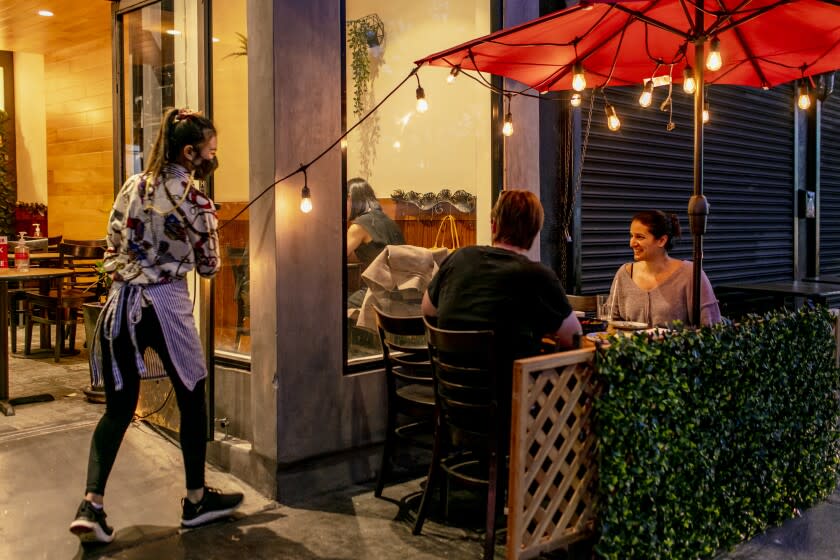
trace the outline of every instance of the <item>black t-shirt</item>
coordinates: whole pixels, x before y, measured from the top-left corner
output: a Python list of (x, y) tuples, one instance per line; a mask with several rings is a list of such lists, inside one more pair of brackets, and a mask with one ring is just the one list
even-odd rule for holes
[(438, 326), (443, 329), (468, 330), (492, 329), (506, 346), (505, 353), (512, 359), (539, 354), (542, 336), (556, 331), (572, 311), (559, 279), (552, 270), (523, 256), (504, 249), (485, 246), (469, 246), (456, 251), (445, 260), (428, 287), (429, 298), (438, 311)]

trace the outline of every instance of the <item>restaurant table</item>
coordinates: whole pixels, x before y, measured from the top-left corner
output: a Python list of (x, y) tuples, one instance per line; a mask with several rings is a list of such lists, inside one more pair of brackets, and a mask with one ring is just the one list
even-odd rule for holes
[(792, 281), (779, 281), (760, 283), (729, 283), (717, 285), (716, 289), (739, 291), (759, 295), (763, 295), (783, 300), (785, 297), (804, 298), (819, 304), (826, 304), (829, 297), (840, 296), (840, 284), (820, 281), (790, 280)]
[[(58, 264), (60, 257), (60, 252), (30, 252), (30, 263), (32, 264), (39, 263), (43, 261), (53, 261)], [(14, 253), (10, 252), (8, 256), (10, 265), (10, 268), (13, 268), (14, 258)]]
[[(22, 272), (13, 268), (0, 272), (0, 319), (3, 326), (0, 330), (0, 412), (7, 416), (15, 415), (13, 401), (18, 399), (10, 399), (9, 392), (9, 366), (8, 361), (9, 347), (9, 332), (5, 325), (9, 313), (8, 304), (8, 282), (13, 281), (42, 280), (47, 285), (41, 287), (48, 289), (49, 281), (69, 276), (74, 272), (70, 269), (58, 268), (30, 268), (27, 272)], [(27, 402), (36, 402), (40, 400), (51, 400), (51, 396), (43, 395), (26, 397)], [(58, 289), (59, 304), (60, 308), (61, 289)]]
[(818, 275), (820, 276), (802, 278), (804, 281), (811, 282), (816, 282), (832, 284), (840, 284), (840, 276), (832, 275)]

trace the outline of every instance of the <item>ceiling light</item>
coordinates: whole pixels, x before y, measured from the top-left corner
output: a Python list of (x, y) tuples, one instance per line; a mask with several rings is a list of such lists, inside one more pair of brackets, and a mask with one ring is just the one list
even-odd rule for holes
[(181, 35), (181, 31), (174, 29), (170, 29), (166, 31), (166, 33), (173, 36), (177, 36)]
[(47, 17), (51, 17), (54, 16), (54, 13), (48, 10), (40, 10), (37, 12), (39, 16)]

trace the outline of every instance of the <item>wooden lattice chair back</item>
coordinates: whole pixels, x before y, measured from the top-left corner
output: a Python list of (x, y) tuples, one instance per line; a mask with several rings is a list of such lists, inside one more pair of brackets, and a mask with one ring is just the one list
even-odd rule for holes
[(375, 495), (381, 496), (385, 481), (391, 470), (391, 462), (398, 439), (419, 447), (430, 448), (433, 438), (435, 401), (434, 397), (432, 371), (425, 339), (425, 326), (421, 316), (402, 317), (390, 315), (374, 307), (386, 374), (387, 400), (387, 415), (386, 440)]

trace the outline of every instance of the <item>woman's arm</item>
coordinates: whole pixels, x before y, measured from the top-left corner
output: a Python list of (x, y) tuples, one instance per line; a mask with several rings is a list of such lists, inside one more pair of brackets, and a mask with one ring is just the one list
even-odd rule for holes
[(425, 316), (432, 317), (437, 317), (437, 309), (431, 301), (428, 291), (424, 292), (424, 293), (421, 305), (421, 311)]
[(373, 240), (368, 232), (361, 226), (357, 224), (351, 224), (347, 232), (347, 244), (346, 253), (348, 257), (352, 256), (356, 249), (363, 243), (367, 243)]
[(576, 344), (576, 337), (582, 336), (582, 328), (573, 310), (564, 320), (558, 330), (551, 335), (559, 346), (567, 348), (573, 348)]

